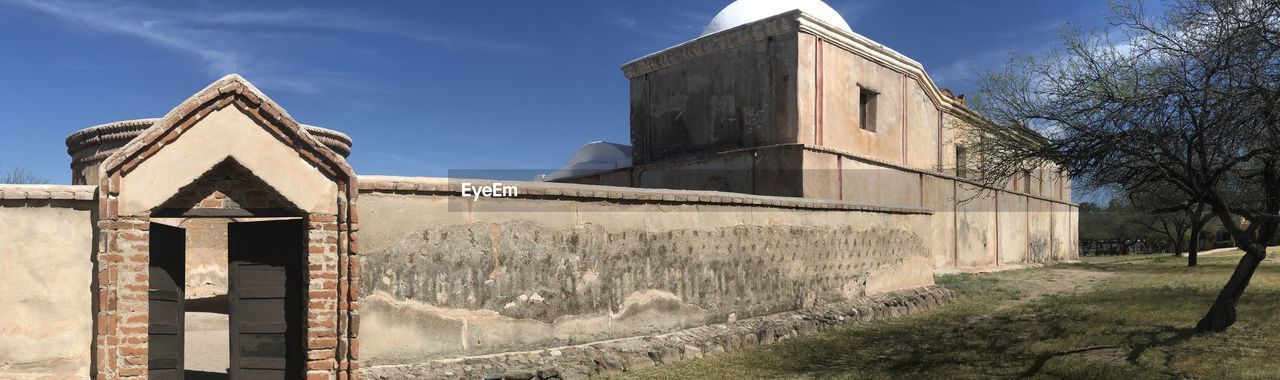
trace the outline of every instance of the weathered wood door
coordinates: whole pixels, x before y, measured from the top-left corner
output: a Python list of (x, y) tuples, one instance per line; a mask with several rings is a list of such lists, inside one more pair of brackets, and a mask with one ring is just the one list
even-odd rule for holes
[(295, 379), (304, 377), (303, 339), (306, 308), (304, 291), (306, 282), (303, 264), (305, 257), (305, 230), (301, 220), (234, 223), (228, 225), (229, 288), (230, 378), (235, 379)]
[(148, 332), (148, 374), (150, 379), (182, 379), (184, 374), (184, 317), (185, 231), (180, 228), (153, 223), (150, 225), (149, 252), (149, 281), (148, 304), (149, 321)]

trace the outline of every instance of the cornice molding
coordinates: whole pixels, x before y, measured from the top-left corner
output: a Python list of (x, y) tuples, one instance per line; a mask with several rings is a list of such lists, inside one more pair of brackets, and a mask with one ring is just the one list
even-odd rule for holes
[(936, 108), (981, 128), (997, 128), (1024, 134), (1034, 134), (1036, 139), (1044, 138), (1036, 132), (1021, 126), (1003, 127), (997, 125), (976, 112), (966, 107), (964, 103), (943, 92), (932, 79), (920, 63), (886, 46), (859, 34), (839, 29), (805, 12), (795, 10), (689, 41), (640, 58), (624, 65), (622, 69), (627, 78), (634, 79), (644, 75), (679, 63), (788, 33), (805, 33), (821, 38), (832, 45), (899, 73), (914, 81), (919, 85)]

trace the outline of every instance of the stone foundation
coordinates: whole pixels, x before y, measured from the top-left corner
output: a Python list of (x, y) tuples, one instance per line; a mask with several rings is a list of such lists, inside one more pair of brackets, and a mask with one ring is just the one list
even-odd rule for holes
[(368, 379), (414, 379), (418, 378), (461, 379), (573, 379), (612, 375), (771, 343), (843, 325), (851, 322), (877, 320), (908, 315), (928, 310), (951, 302), (953, 298), (951, 291), (938, 285), (885, 293), (849, 302), (844, 302), (679, 331), (674, 333), (621, 339), (582, 345), (561, 347), (536, 351), (514, 352), (435, 361), (411, 365), (376, 366), (363, 369), (361, 374)]

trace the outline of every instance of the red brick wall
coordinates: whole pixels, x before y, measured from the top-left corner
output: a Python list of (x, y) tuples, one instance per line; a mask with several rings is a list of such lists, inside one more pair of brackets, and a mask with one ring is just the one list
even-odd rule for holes
[(247, 169), (233, 161), (228, 160), (217, 165), (204, 174), (196, 181), (180, 189), (181, 190), (159, 208), (165, 210), (213, 209), (222, 210), (261, 210), (265, 209), (282, 210), (289, 210), (300, 213), (289, 201), (278, 195), (276, 191), (255, 176)]

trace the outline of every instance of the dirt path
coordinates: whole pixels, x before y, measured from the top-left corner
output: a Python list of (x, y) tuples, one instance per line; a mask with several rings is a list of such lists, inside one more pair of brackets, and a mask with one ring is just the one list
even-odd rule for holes
[(1021, 298), (1014, 300), (1008, 300), (999, 305), (1000, 310), (1006, 309), (1031, 302), (1051, 294), (1086, 291), (1093, 288), (1104, 281), (1116, 275), (1112, 272), (1097, 270), (1066, 268), (1050, 268), (1028, 276), (1022, 277), (1014, 281), (1018, 288), (1023, 293)]
[(226, 373), (229, 365), (228, 318), (227, 314), (195, 312), (186, 312), (185, 317), (185, 369), (210, 373)]

